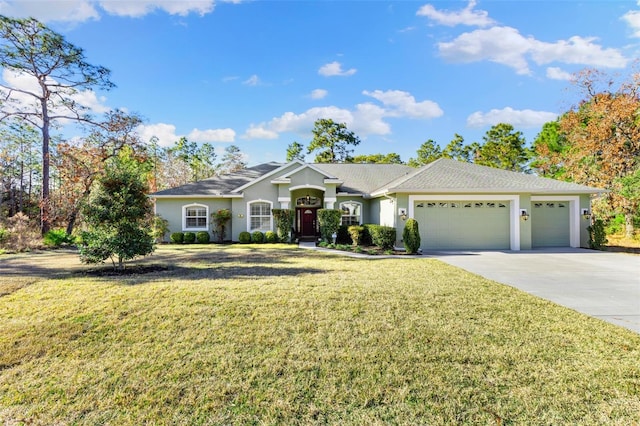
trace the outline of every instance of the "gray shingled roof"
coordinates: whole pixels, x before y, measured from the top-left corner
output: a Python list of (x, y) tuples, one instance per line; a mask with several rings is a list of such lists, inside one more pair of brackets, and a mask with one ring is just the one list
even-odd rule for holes
[(441, 158), (415, 171), (411, 174), (397, 179), (387, 185), (382, 186), (379, 191), (408, 193), (415, 192), (456, 192), (460, 193), (497, 192), (505, 193), (509, 192), (550, 193), (591, 193), (606, 192), (606, 190), (599, 189), (577, 184), (484, 166), (449, 159)]
[(231, 174), (227, 175), (218, 176), (173, 188), (164, 190), (151, 194), (153, 196), (217, 196), (229, 193), (234, 189), (246, 184), (282, 166), (280, 163), (270, 162), (247, 168)]
[(416, 169), (408, 166), (396, 164), (347, 164), (315, 163), (314, 167), (345, 182), (339, 187), (338, 192), (370, 194), (375, 190), (397, 179), (408, 175)]

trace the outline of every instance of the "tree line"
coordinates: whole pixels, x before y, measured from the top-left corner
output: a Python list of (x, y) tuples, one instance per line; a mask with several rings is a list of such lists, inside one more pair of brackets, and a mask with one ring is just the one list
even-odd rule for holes
[[(69, 43), (60, 35), (34, 19), (14, 19), (0, 16), (0, 67), (16, 75), (30, 77), (34, 85), (0, 83), (0, 223), (19, 213), (38, 220), (43, 234), (53, 227), (63, 227), (70, 235), (81, 218), (81, 211), (99, 179), (109, 167), (120, 164), (118, 157), (125, 155), (144, 179), (148, 191), (159, 190), (246, 168), (245, 157), (236, 145), (228, 146), (220, 158), (210, 143), (199, 144), (182, 137), (169, 147), (160, 147), (157, 138), (142, 142), (135, 130), (143, 121), (138, 114), (112, 110), (99, 117), (79, 101), (81, 93), (98, 89), (111, 90), (115, 88), (107, 68), (88, 63), (82, 49)], [(612, 192), (596, 201), (594, 210), (603, 217), (624, 215), (627, 234), (632, 236), (640, 202), (640, 100), (638, 93), (640, 74), (634, 72), (628, 80), (618, 83), (599, 71), (589, 69), (576, 75), (574, 83), (582, 100), (553, 122), (546, 123), (531, 145), (510, 123), (500, 123), (492, 126), (479, 142), (467, 143), (458, 132), (445, 146), (429, 138), (417, 148), (416, 156), (404, 162), (397, 153), (352, 154), (362, 140), (344, 125), (325, 117), (316, 121), (307, 147), (297, 141), (287, 147), (286, 160), (303, 159), (313, 153), (315, 162), (391, 163), (420, 167), (442, 157), (525, 173), (530, 173), (608, 189)], [(83, 135), (72, 140), (55, 133), (56, 127), (74, 122)]]

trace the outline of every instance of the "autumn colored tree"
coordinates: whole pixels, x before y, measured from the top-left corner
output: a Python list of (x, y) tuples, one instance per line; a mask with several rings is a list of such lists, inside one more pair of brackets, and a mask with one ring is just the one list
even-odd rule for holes
[(345, 123), (337, 123), (330, 119), (319, 119), (315, 121), (312, 132), (314, 136), (307, 149), (308, 153), (316, 153), (315, 162), (320, 163), (340, 163), (349, 162), (353, 151), (350, 147), (359, 145), (360, 140), (353, 132), (348, 130)]
[(137, 115), (125, 113), (116, 109), (106, 114), (103, 122), (86, 138), (58, 143), (57, 154), (54, 163), (59, 179), (59, 188), (52, 196), (51, 210), (53, 222), (56, 218), (61, 222), (65, 222), (67, 234), (71, 235), (75, 226), (82, 205), (90, 194), (95, 180), (104, 174), (106, 164), (109, 160), (118, 156), (123, 149), (129, 148), (132, 156), (137, 156), (144, 162), (145, 153), (138, 135), (134, 130), (142, 121)]
[(640, 87), (640, 73), (635, 73), (627, 80), (617, 85), (614, 79), (597, 70), (589, 69), (576, 75), (575, 84), (583, 95), (583, 100), (559, 119), (560, 129), (569, 146), (565, 151), (552, 156), (550, 160), (556, 164), (562, 164), (566, 171), (565, 178), (579, 183), (613, 190), (608, 196), (612, 208), (625, 216), (626, 232), (627, 237), (632, 237), (634, 230), (633, 217), (638, 214), (637, 204), (628, 199), (628, 193), (620, 190), (619, 182), (625, 182), (624, 179), (635, 174), (640, 166), (640, 99), (638, 91)]
[[(40, 222), (42, 234), (46, 233), (50, 227), (49, 207), (50, 197), (50, 157), (51, 127), (57, 123), (68, 121), (83, 123), (92, 123), (89, 109), (80, 103), (77, 95), (84, 91), (91, 91), (95, 88), (108, 90), (115, 85), (109, 80), (110, 71), (103, 67), (93, 65), (86, 61), (83, 50), (65, 40), (63, 36), (55, 32), (33, 18), (23, 19), (14, 19), (0, 15), (0, 67), (14, 74), (17, 80), (28, 80), (29, 84), (16, 84), (0, 83), (0, 94), (4, 102), (0, 105), (0, 120), (10, 117), (16, 117), (29, 123), (40, 130), (42, 139), (42, 182)], [(24, 97), (30, 98), (34, 102), (23, 102)]]
[(558, 120), (545, 123), (541, 131), (536, 137), (533, 143), (533, 154), (531, 167), (541, 176), (557, 179), (563, 179), (565, 172), (565, 168), (563, 162), (556, 162), (556, 160), (562, 158), (570, 147), (565, 137), (560, 130), (560, 124)]

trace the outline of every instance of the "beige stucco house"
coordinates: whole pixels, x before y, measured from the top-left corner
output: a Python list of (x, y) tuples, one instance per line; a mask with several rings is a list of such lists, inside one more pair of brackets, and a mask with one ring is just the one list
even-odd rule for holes
[(418, 169), (396, 164), (312, 164), (296, 161), (285, 164), (265, 163), (229, 175), (216, 177), (151, 194), (155, 202), (156, 213), (168, 220), (171, 232), (183, 231), (212, 231), (211, 213), (220, 209), (230, 209), (233, 216), (227, 238), (237, 241), (240, 231), (275, 230), (272, 208), (295, 209), (294, 231), (297, 238), (319, 237), (317, 211), (322, 208), (342, 210), (342, 224), (377, 224), (395, 227), (400, 239), (406, 218), (415, 218), (419, 224), (423, 250), (524, 250), (539, 247), (587, 247), (591, 195), (606, 192), (597, 188), (446, 159), (440, 159)]

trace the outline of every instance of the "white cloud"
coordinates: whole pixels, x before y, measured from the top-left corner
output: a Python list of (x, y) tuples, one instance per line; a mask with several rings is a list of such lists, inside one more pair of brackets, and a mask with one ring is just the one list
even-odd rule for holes
[(554, 62), (613, 68), (624, 68), (628, 61), (617, 49), (603, 47), (594, 43), (595, 39), (576, 36), (551, 43), (539, 41), (531, 37), (524, 37), (516, 29), (509, 27), (493, 27), (485, 30), (477, 30), (462, 34), (452, 41), (439, 43), (438, 48), (443, 58), (451, 62), (469, 63), (487, 60), (511, 67), (519, 74), (531, 74), (528, 57), (532, 59), (538, 66)]
[(326, 77), (337, 76), (349, 76), (354, 75), (357, 71), (354, 67), (346, 71), (342, 69), (342, 64), (336, 61), (329, 63), (324, 65), (318, 70), (318, 74)]
[(213, 11), (215, 4), (214, 0), (197, 0), (193, 1), (181, 0), (173, 0), (169, 1), (163, 0), (138, 0), (132, 1), (102, 0), (99, 5), (110, 14), (121, 16), (138, 17), (143, 16), (156, 10), (161, 10), (172, 15), (186, 16), (191, 13), (196, 13), (202, 16)]
[(546, 75), (549, 79), (560, 80), (571, 80), (572, 78), (572, 74), (557, 67), (550, 67), (548, 68), (547, 69)]
[(621, 19), (626, 22), (629, 27), (631, 28), (633, 37), (640, 37), (640, 11), (630, 11), (623, 15)]
[(310, 97), (313, 99), (322, 99), (326, 97), (328, 93), (328, 91), (324, 89), (316, 89), (311, 92)]
[(176, 129), (175, 125), (163, 123), (155, 123), (157, 124), (145, 125), (140, 125), (136, 130), (142, 141), (147, 142), (153, 137), (158, 138), (158, 145), (166, 147), (173, 145), (180, 137), (176, 134)]
[[(82, 22), (92, 19), (100, 19), (101, 11), (112, 15), (134, 17), (140, 17), (159, 10), (172, 15), (185, 16), (194, 12), (201, 16), (213, 12), (215, 5), (215, 0), (133, 0), (129, 1), (115, 0), (53, 0), (39, 1), (5, 0), (0, 2), (0, 14), (7, 16), (23, 18), (33, 17), (43, 22)], [(237, 0), (230, 3), (239, 3)]]
[(99, 14), (95, 7), (94, 1), (84, 0), (30, 1), (5, 0), (7, 1), (0, 1), (0, 14), (16, 18), (24, 18), (33, 17), (43, 22), (57, 21), (62, 22), (82, 22), (91, 19), (99, 19)]
[(328, 118), (340, 123), (345, 123), (349, 129), (358, 135), (364, 137), (371, 135), (386, 135), (391, 133), (391, 125), (383, 120), (387, 117), (428, 119), (441, 116), (442, 111), (437, 104), (431, 101), (416, 102), (415, 98), (408, 92), (390, 90), (386, 91), (375, 90), (370, 92), (364, 90), (363, 94), (374, 98), (382, 102), (383, 106), (368, 102), (357, 104), (352, 110), (334, 106), (314, 107), (302, 113), (287, 112), (269, 121), (258, 124), (252, 124), (242, 137), (250, 139), (277, 139), (281, 133), (295, 133), (308, 136), (316, 120), (323, 118)]
[(416, 102), (415, 97), (409, 93), (404, 91), (394, 90), (383, 91), (379, 90), (372, 91), (374, 92), (362, 91), (363, 94), (374, 98), (383, 103), (384, 106), (388, 108), (385, 115), (389, 116), (414, 118), (419, 119), (423, 118), (428, 119), (442, 116), (443, 112), (437, 103), (428, 100), (420, 102)]
[(488, 16), (488, 12), (481, 10), (473, 10), (476, 5), (476, 0), (470, 0), (468, 4), (464, 9), (457, 11), (447, 11), (437, 10), (432, 4), (427, 4), (421, 7), (416, 14), (419, 16), (424, 16), (429, 18), (438, 24), (448, 26), (465, 25), (469, 26), (486, 27), (491, 25), (495, 22)]
[(232, 128), (200, 130), (195, 128), (188, 134), (187, 139), (196, 142), (234, 142), (236, 133)]
[(243, 82), (244, 85), (252, 86), (256, 86), (260, 84), (260, 80), (258, 76), (254, 74), (246, 80), (244, 81)]
[(508, 123), (512, 125), (516, 128), (533, 128), (540, 127), (545, 123), (555, 120), (559, 114), (543, 111), (534, 111), (529, 109), (521, 110), (516, 110), (510, 107), (500, 109), (493, 109), (486, 113), (478, 111), (470, 115), (467, 119), (467, 124), (469, 127), (478, 128), (495, 125), (501, 123)]

